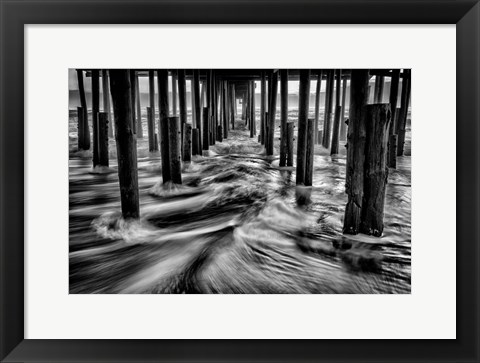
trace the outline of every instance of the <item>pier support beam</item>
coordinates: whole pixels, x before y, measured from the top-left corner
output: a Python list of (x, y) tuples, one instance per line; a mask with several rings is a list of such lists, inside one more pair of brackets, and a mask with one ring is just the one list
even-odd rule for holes
[(265, 73), (263, 70), (261, 73), (261, 82), (260, 103), (260, 141), (263, 146), (265, 144), (266, 132), (266, 122), (265, 118), (266, 106), (266, 84)]
[[(138, 74), (135, 79), (135, 91), (136, 117), (137, 119), (136, 123), (137, 135), (137, 139), (139, 138), (143, 138), (143, 127), (142, 123), (141, 106), (140, 94), (139, 85), (139, 81)], [(154, 121), (155, 117), (153, 117)], [(155, 115), (155, 113), (152, 114)]]
[(231, 127), (233, 131), (235, 129), (235, 125), (236, 109), (236, 102), (237, 104), (236, 98), (236, 94), (235, 85), (232, 84), (231, 87), (230, 95), (231, 99)]
[(169, 153), (168, 117), (169, 108), (168, 101), (168, 70), (158, 70), (157, 73), (158, 90), (159, 106), (159, 127), (161, 143), (160, 152), (161, 150), (162, 170), (162, 178), (164, 184), (171, 180)]
[(287, 132), (288, 110), (288, 70), (283, 68), (280, 72), (281, 97), (280, 128), (281, 135), (280, 144), (280, 157), (279, 166), (286, 166), (287, 156)]
[(99, 153), (98, 130), (98, 123), (99, 101), (99, 69), (94, 69), (96, 70), (92, 70), (92, 109), (93, 141), (93, 167), (97, 166), (99, 158), (98, 153)]
[(361, 215), (363, 200), (364, 178), (365, 147), (366, 133), (365, 107), (368, 100), (369, 71), (365, 69), (353, 69), (351, 73), (349, 118), (346, 170), (346, 180), (345, 187), (348, 199), (345, 211), (343, 233), (350, 234), (356, 234), (360, 231)]
[(307, 141), (307, 123), (309, 107), (310, 85), (310, 70), (300, 69), (299, 99), (298, 126), (297, 145), (296, 179), (296, 185), (305, 184), (306, 153)]
[(77, 143), (78, 150), (85, 150), (85, 124), (84, 126), (85, 120), (85, 112), (83, 108), (84, 107), (77, 107), (77, 118), (78, 122), (77, 125), (78, 141), (77, 139), (78, 145)]
[(155, 135), (154, 128), (155, 130), (154, 123), (154, 119), (151, 107), (147, 107), (147, 123), (148, 131), (149, 151), (151, 152), (155, 151)]
[(387, 159), (387, 149), (388, 129), (390, 125), (391, 113), (389, 104), (374, 104), (366, 106), (366, 127), (367, 135), (365, 147), (364, 193), (363, 200), (362, 211), (361, 232), (370, 235), (381, 237), (384, 227), (383, 223), (384, 211), (385, 195), (388, 176)]
[[(389, 135), (394, 135), (396, 128), (395, 124), (396, 120), (396, 113), (398, 94), (400, 73), (400, 69), (393, 69), (392, 74), (390, 94), (389, 102), (391, 106), (391, 121), (389, 127)], [(396, 167), (396, 153), (389, 151), (388, 156), (389, 154), (388, 166), (394, 168)], [(389, 140), (389, 148), (396, 149), (396, 145), (390, 144)]]
[(375, 75), (374, 96), (374, 103), (382, 103), (383, 99), (384, 83), (384, 76)]
[(176, 70), (172, 70), (172, 74), (171, 78), (172, 82), (172, 114), (173, 116), (177, 116), (177, 79)]
[(176, 184), (182, 184), (181, 167), (182, 162), (181, 157), (181, 126), (179, 117), (168, 117), (168, 133), (169, 145), (170, 163), (171, 181)]
[(192, 155), (201, 155), (200, 137), (200, 133), (198, 128), (193, 128), (192, 131)]
[(183, 147), (185, 140), (185, 125), (187, 122), (187, 108), (186, 91), (186, 87), (185, 70), (180, 68), (177, 72), (178, 78), (178, 83), (179, 105), (179, 111), (181, 130), (181, 138), (182, 156), (182, 160), (185, 160), (185, 155), (183, 155), (185, 148)]
[(209, 140), (210, 136), (209, 123), (209, 110), (206, 106), (204, 109), (203, 107), (203, 128), (202, 132), (203, 136), (203, 140), (202, 144), (203, 150), (209, 150), (209, 146), (210, 144)]
[(342, 100), (341, 104), (342, 110), (341, 108), (340, 127), (340, 134), (339, 138), (341, 142), (346, 140), (347, 129), (347, 125), (345, 122), (345, 111), (346, 97), (347, 83), (347, 79), (343, 77), (342, 94)]
[(294, 152), (293, 154), (294, 140), (294, 123), (292, 122), (287, 122), (287, 166), (293, 166)]
[(135, 133), (137, 137), (137, 124), (135, 108), (136, 106), (136, 100), (135, 102), (136, 96), (136, 89), (135, 85), (136, 81), (136, 71), (132, 69), (131, 71), (130, 69), (130, 82), (131, 86), (130, 90), (131, 94), (131, 100), (132, 104), (131, 109), (132, 107), (132, 120), (134, 133)]
[(251, 81), (249, 85), (250, 93), (250, 100), (249, 104), (250, 108), (250, 138), (253, 138), (256, 134), (256, 121), (255, 116), (256, 118), (255, 109), (255, 85), (254, 81)]
[(124, 219), (139, 218), (139, 204), (138, 181), (136, 138), (134, 132), (132, 119), (133, 115), (132, 113), (131, 86), (129, 72), (128, 70), (122, 70), (112, 69), (110, 72), (110, 85), (114, 112), (118, 167), (118, 173), (120, 189), (122, 215)]
[(404, 147), (406, 130), (406, 126), (408, 111), (410, 97), (411, 87), (411, 69), (405, 69), (404, 72), (402, 82), (401, 107), (399, 115), (397, 119), (397, 128), (396, 132), (398, 136), (397, 151), (397, 156), (403, 156), (404, 152)]
[(108, 112), (98, 112), (98, 134), (99, 154), (98, 165), (107, 167), (109, 166), (108, 135), (108, 127), (109, 129), (108, 122), (109, 124), (108, 117)]
[(314, 136), (315, 144), (319, 144), (318, 135), (318, 126), (320, 110), (320, 105), (321, 85), (323, 75), (323, 71), (320, 71), (318, 75), (317, 80), (315, 98), (315, 111), (314, 115), (315, 119), (315, 123)]
[[(112, 117), (110, 103), (110, 95), (109, 86), (108, 75), (108, 71), (104, 69), (104, 70), (100, 71), (102, 72), (102, 88), (103, 108), (103, 112), (107, 112), (107, 119), (112, 122)], [(113, 129), (112, 127), (108, 127), (108, 137), (113, 137)]]
[[(200, 83), (199, 70), (195, 69), (193, 72), (193, 85), (192, 90), (194, 97), (194, 106), (195, 104), (193, 119), (196, 121), (192, 121), (192, 125), (194, 129), (197, 129), (197, 133), (201, 134), (201, 109), (203, 106), (202, 101), (203, 103), (203, 97), (201, 100), (200, 93)], [(200, 147), (196, 149), (194, 147), (195, 156), (201, 148), (201, 137), (198, 140)], [(193, 133), (193, 141), (195, 144), (195, 133)]]
[(336, 97), (335, 96), (336, 101), (335, 116), (334, 120), (332, 138), (331, 155), (339, 154), (339, 142), (340, 124), (340, 120), (342, 111), (342, 107), (340, 102), (341, 88), (341, 79), (342, 73), (340, 69), (335, 70), (336, 76), (336, 85), (335, 89)]
[(276, 108), (278, 88), (278, 71), (272, 71), (269, 78), (270, 84), (269, 100), (268, 123), (268, 133), (267, 156), (273, 155), (274, 151), (274, 140), (275, 126)]
[(305, 175), (304, 186), (312, 186), (313, 178), (314, 157), (315, 145), (314, 141), (315, 119), (308, 119), (307, 123), (307, 127), (306, 154), (305, 171)]
[(327, 73), (326, 87), (325, 106), (324, 124), (323, 131), (323, 141), (322, 143), (325, 148), (330, 148), (331, 131), (331, 127), (333, 102), (334, 75), (334, 70), (328, 70)]
[(90, 141), (90, 132), (88, 118), (88, 110), (85, 93), (84, 84), (83, 74), (83, 70), (77, 68), (77, 75), (79, 91), (80, 100), (84, 113), (84, 120), (83, 127), (84, 125), (83, 133), (84, 137), (83, 150), (89, 150), (91, 142)]
[(184, 126), (184, 133), (183, 154), (183, 159), (186, 163), (191, 161), (192, 151), (192, 125), (187, 123)]

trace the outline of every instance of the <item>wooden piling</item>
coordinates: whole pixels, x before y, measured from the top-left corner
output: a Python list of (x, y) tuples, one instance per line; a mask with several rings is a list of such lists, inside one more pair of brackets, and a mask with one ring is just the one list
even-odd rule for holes
[(280, 128), (281, 133), (280, 140), (280, 157), (279, 166), (285, 166), (288, 152), (287, 147), (287, 132), (288, 110), (288, 70), (283, 68), (280, 72), (281, 97), (281, 106), (280, 119), (281, 123)]
[(321, 88), (321, 84), (323, 76), (323, 72), (321, 69), (318, 75), (316, 87), (315, 100), (315, 111), (314, 115), (315, 119), (315, 131), (314, 129), (315, 137), (314, 135), (315, 144), (319, 144), (318, 135), (318, 126), (320, 110), (320, 102)]
[(131, 86), (129, 72), (128, 70), (122, 70), (112, 69), (110, 72), (110, 86), (114, 111), (115, 136), (117, 149), (118, 171), (120, 190), (122, 215), (124, 219), (135, 218), (139, 218), (139, 199), (138, 186), (137, 155), (136, 140), (132, 126), (132, 115)]
[(235, 125), (236, 109), (236, 93), (235, 86), (233, 83), (231, 86), (230, 98), (231, 96), (231, 127), (233, 131), (235, 129)]
[(333, 103), (334, 78), (334, 70), (328, 70), (327, 73), (326, 87), (325, 108), (324, 122), (323, 133), (323, 143), (322, 143), (325, 148), (330, 148), (331, 128), (332, 111)]
[(181, 157), (181, 126), (179, 117), (168, 117), (168, 131), (170, 162), (171, 181), (176, 184), (182, 184), (181, 168), (182, 164)]
[(191, 161), (192, 151), (192, 125), (188, 123), (184, 125), (184, 132), (183, 153), (183, 159), (186, 163)]
[(312, 186), (313, 179), (314, 159), (315, 144), (314, 141), (315, 119), (308, 119), (307, 130), (306, 156), (305, 171), (305, 175), (304, 186)]
[(107, 167), (109, 166), (108, 135), (108, 127), (109, 129), (108, 122), (109, 124), (108, 117), (108, 112), (98, 112), (98, 132), (99, 154), (98, 165)]
[[(135, 98), (136, 110), (136, 114), (137, 120), (136, 122), (137, 138), (143, 138), (143, 127), (142, 122), (141, 107), (141, 103), (139, 85), (139, 81), (138, 74), (135, 79), (135, 90), (136, 94)], [(153, 120), (155, 119), (153, 116)]]
[(83, 147), (84, 150), (89, 150), (91, 142), (90, 141), (90, 132), (88, 118), (88, 111), (85, 93), (83, 75), (83, 70), (77, 68), (77, 77), (78, 81), (79, 93), (81, 105), (84, 111), (84, 118), (83, 127), (84, 125), (83, 134), (84, 138)]
[(177, 116), (177, 81), (176, 70), (172, 70), (172, 78), (171, 76), (172, 82), (172, 114), (173, 116)]
[(77, 121), (78, 119), (77, 127), (78, 141), (77, 139), (78, 150), (84, 150), (85, 140), (84, 132), (85, 128), (84, 124), (85, 120), (85, 113), (83, 107), (77, 107)]
[(152, 111), (151, 107), (147, 107), (147, 125), (148, 131), (149, 151), (151, 152), (155, 151), (155, 139), (154, 124), (154, 120)]
[(299, 98), (298, 125), (297, 144), (296, 180), (296, 184), (300, 185), (305, 183), (306, 152), (307, 144), (307, 123), (309, 107), (310, 85), (310, 70), (302, 69), (300, 71)]
[(389, 167), (394, 168), (395, 170), (396, 166), (397, 146), (397, 134), (393, 134), (389, 136), (388, 143), (389, 146), (388, 151), (388, 161)]
[(275, 128), (276, 108), (278, 88), (278, 71), (272, 71), (270, 78), (271, 87), (270, 85), (271, 92), (269, 94), (268, 129), (269, 134), (268, 135), (268, 140), (267, 155), (273, 155), (274, 149), (274, 138)]
[(222, 84), (222, 88), (223, 114), (223, 136), (225, 139), (228, 138), (229, 118), (228, 96), (227, 92), (228, 88), (225, 80)]
[(294, 152), (293, 154), (294, 146), (294, 122), (287, 122), (287, 166), (293, 166)]
[[(393, 69), (392, 72), (390, 95), (389, 102), (391, 106), (391, 120), (388, 131), (389, 135), (394, 135), (396, 128), (395, 122), (396, 124), (397, 114), (396, 112), (397, 108), (397, 104), (399, 84), (400, 74), (400, 69)], [(395, 139), (391, 138), (388, 143), (389, 150), (388, 155), (388, 166), (392, 168), (396, 168), (396, 151), (397, 145), (390, 144), (390, 141), (397, 140), (395, 137)], [(395, 152), (392, 152), (394, 148)]]
[(168, 99), (168, 70), (158, 70), (157, 73), (158, 90), (159, 108), (159, 116), (160, 146), (162, 165), (162, 178), (164, 184), (171, 180), (169, 146), (168, 121), (168, 114), (169, 110)]
[(94, 167), (98, 165), (99, 157), (98, 152), (99, 154), (98, 123), (99, 101), (99, 70), (95, 68), (92, 72), (92, 114), (93, 136), (93, 165)]
[(397, 147), (397, 156), (403, 156), (404, 152), (404, 148), (406, 129), (406, 125), (410, 98), (411, 86), (411, 69), (404, 69), (403, 76), (402, 84), (401, 105), (401, 109), (398, 117), (397, 130), (396, 132), (398, 136)]
[[(108, 121), (112, 122), (112, 117), (110, 103), (110, 97), (108, 77), (108, 71), (105, 69), (101, 71), (102, 73), (102, 88), (103, 108), (103, 112), (106, 112)], [(108, 137), (113, 137), (113, 127), (108, 127)]]
[(346, 97), (347, 83), (347, 79), (343, 77), (342, 92), (341, 110), (340, 123), (340, 135), (339, 137), (340, 141), (346, 141), (347, 125), (345, 122), (345, 109)]
[[(203, 97), (201, 100), (200, 93), (200, 81), (199, 70), (195, 69), (193, 72), (193, 85), (192, 90), (194, 95), (195, 103), (194, 115), (195, 122), (191, 121), (193, 126), (201, 136), (201, 128), (202, 127), (201, 120), (201, 109), (203, 106), (202, 101), (203, 103)], [(201, 137), (199, 137), (198, 141), (199, 148), (193, 148), (197, 155), (201, 149)], [(195, 134), (193, 134), (193, 140), (195, 143)]]
[(132, 112), (132, 122), (134, 133), (137, 134), (137, 124), (135, 106), (136, 108), (136, 100), (135, 102), (136, 96), (136, 89), (135, 85), (136, 81), (136, 71), (132, 69), (131, 71), (130, 69), (130, 82), (131, 86), (130, 90), (131, 94), (131, 98), (132, 106), (131, 104)]
[(177, 72), (178, 78), (178, 85), (179, 107), (179, 113), (181, 126), (182, 130), (182, 135), (186, 122), (187, 124), (187, 110), (186, 89), (186, 85), (185, 70), (180, 68)]
[(340, 121), (342, 109), (340, 102), (341, 86), (341, 79), (342, 73), (340, 69), (335, 70), (336, 76), (336, 85), (335, 89), (336, 93), (336, 102), (335, 117), (333, 127), (332, 142), (331, 151), (331, 155), (339, 154), (339, 143)]
[(366, 127), (367, 135), (365, 147), (364, 193), (363, 200), (362, 211), (361, 232), (370, 235), (380, 237), (383, 231), (383, 223), (385, 196), (388, 175), (387, 160), (387, 148), (388, 130), (391, 117), (390, 104), (375, 104), (366, 106)]
[(374, 96), (374, 103), (382, 103), (383, 99), (384, 83), (384, 76), (375, 75)]
[(203, 107), (203, 128), (202, 132), (203, 136), (203, 140), (202, 144), (203, 150), (209, 150), (209, 144), (210, 146), (209, 137), (210, 133), (209, 126), (209, 110), (206, 106), (204, 109)]
[(265, 73), (263, 70), (261, 73), (261, 88), (260, 97), (261, 95), (260, 104), (260, 141), (263, 146), (265, 144), (266, 132), (265, 134), (266, 126), (266, 121), (265, 117), (266, 107), (266, 84)]
[(254, 81), (251, 81), (250, 84), (250, 138), (253, 138), (256, 134), (255, 105), (255, 85)]
[(343, 233), (350, 234), (356, 234), (360, 231), (361, 214), (363, 199), (364, 175), (365, 149), (366, 130), (365, 109), (368, 98), (369, 71), (365, 69), (353, 69), (351, 73), (350, 90), (350, 98), (347, 152), (346, 171), (346, 178), (345, 187), (348, 199), (345, 211)]
[[(152, 135), (152, 145), (155, 147), (151, 150), (153, 151), (158, 150), (158, 146), (155, 145), (155, 137), (154, 139), (155, 131), (155, 97), (154, 70), (149, 70), (148, 74), (149, 76), (149, 106), (151, 110)], [(138, 137), (140, 129), (144, 130), (142, 128), (141, 121), (139, 126), (138, 124), (137, 127), (137, 137)], [(150, 141), (150, 134), (149, 135), (149, 143)], [(143, 136), (143, 132), (142, 130), (142, 134)], [(141, 120), (141, 118), (138, 119)], [(149, 132), (150, 133), (150, 129)]]
[(192, 131), (192, 155), (201, 155), (200, 137), (200, 133), (198, 128), (193, 128)]

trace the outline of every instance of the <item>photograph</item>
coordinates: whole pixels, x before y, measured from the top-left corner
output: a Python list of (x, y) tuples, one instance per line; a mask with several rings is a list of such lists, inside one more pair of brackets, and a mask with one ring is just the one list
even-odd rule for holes
[(411, 68), (358, 69), (322, 68), (165, 69), (69, 68), (68, 73), (68, 158), (69, 208), (68, 289), (70, 294), (411, 294), (411, 168), (412, 146)]

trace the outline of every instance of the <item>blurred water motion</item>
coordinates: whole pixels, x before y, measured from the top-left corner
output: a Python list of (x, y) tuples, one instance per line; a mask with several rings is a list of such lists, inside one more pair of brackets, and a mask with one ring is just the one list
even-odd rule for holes
[[(92, 173), (89, 152), (70, 152), (70, 293), (359, 293), (411, 293), (411, 213), (410, 156), (398, 157), (398, 170), (390, 170), (386, 201), (384, 234), (380, 239), (363, 235), (351, 236), (342, 234), (343, 216), (346, 199), (344, 191), (345, 169), (345, 155), (331, 157), (318, 145), (315, 156), (313, 188), (295, 187), (295, 169), (278, 167), (278, 158), (268, 158), (262, 155), (262, 147), (255, 138), (250, 139), (240, 120), (226, 141), (212, 146), (208, 157), (193, 157), (193, 163), (183, 166), (183, 185), (162, 185), (160, 155), (147, 153), (147, 139), (138, 140), (139, 155), (140, 221), (123, 221), (120, 215), (120, 200), (114, 150), (114, 140), (110, 140), (111, 158), (111, 172)], [(70, 136), (71, 150), (77, 145), (73, 131)], [(71, 127), (75, 128), (75, 121), (71, 118)]]

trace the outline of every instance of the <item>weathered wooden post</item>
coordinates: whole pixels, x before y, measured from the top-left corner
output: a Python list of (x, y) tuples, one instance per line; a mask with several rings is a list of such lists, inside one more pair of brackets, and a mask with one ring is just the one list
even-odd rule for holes
[(402, 92), (401, 99), (401, 110), (398, 119), (398, 128), (397, 135), (398, 133), (397, 152), (397, 156), (403, 156), (404, 152), (404, 147), (406, 130), (406, 126), (410, 96), (411, 88), (411, 69), (405, 69), (403, 76)]
[(153, 113), (151, 107), (147, 107), (147, 123), (148, 131), (149, 151), (151, 152), (155, 151), (155, 145), (154, 120)]
[(261, 88), (260, 97), (261, 95), (260, 104), (260, 141), (263, 146), (265, 144), (266, 132), (265, 134), (266, 124), (265, 116), (266, 108), (266, 103), (265, 105), (266, 97), (266, 84), (265, 73), (263, 70), (261, 73)]
[(365, 151), (366, 128), (365, 113), (365, 108), (368, 98), (369, 71), (365, 69), (353, 69), (351, 73), (350, 90), (350, 97), (349, 120), (347, 142), (346, 180), (345, 187), (348, 198), (345, 213), (343, 233), (350, 234), (357, 234), (360, 228), (363, 199)]
[(183, 159), (186, 163), (191, 161), (192, 151), (192, 125), (188, 123), (184, 125), (184, 134), (183, 155)]
[(340, 69), (335, 70), (336, 76), (336, 102), (335, 117), (333, 127), (332, 143), (331, 150), (331, 155), (338, 154), (339, 150), (339, 144), (340, 120), (342, 111), (342, 107), (340, 103), (341, 85), (341, 79), (342, 73)]
[(132, 118), (131, 84), (128, 70), (111, 69), (110, 72), (110, 85), (114, 112), (116, 143), (117, 149), (118, 171), (120, 190), (122, 215), (124, 219), (135, 218), (139, 218), (139, 202), (138, 183), (137, 160), (136, 138), (134, 134)]
[(231, 86), (231, 94), (230, 92), (231, 100), (231, 125), (233, 131), (235, 128), (235, 119), (237, 111), (236, 108), (236, 93), (235, 86), (233, 83)]
[(341, 115), (340, 120), (340, 137), (339, 137), (341, 141), (346, 141), (347, 125), (345, 122), (345, 107), (346, 99), (347, 81), (346, 76), (343, 80), (342, 91)]
[(302, 69), (300, 71), (299, 98), (298, 125), (297, 146), (296, 178), (296, 185), (305, 184), (306, 149), (307, 145), (307, 122), (309, 107), (310, 85), (310, 70)]
[[(197, 130), (197, 133), (201, 134), (201, 109), (203, 106), (203, 99), (200, 99), (200, 81), (199, 70), (195, 69), (193, 72), (193, 86), (192, 90), (194, 95), (195, 103), (195, 107), (194, 111), (195, 117), (195, 123), (191, 122)], [(197, 155), (201, 149), (201, 139), (199, 136), (198, 142), (200, 146), (199, 148), (195, 149), (195, 146), (193, 149)], [(195, 130), (193, 136), (193, 141), (195, 144)]]
[(98, 165), (108, 167), (109, 165), (108, 137), (108, 112), (98, 112), (98, 130), (99, 150), (99, 154)]
[(280, 115), (281, 127), (280, 152), (280, 157), (279, 166), (285, 166), (287, 157), (287, 132), (288, 110), (288, 70), (283, 68), (280, 72), (281, 97), (281, 111)]
[(93, 141), (93, 165), (94, 167), (98, 165), (99, 156), (98, 155), (99, 150), (98, 131), (98, 123), (99, 101), (99, 71), (99, 69), (92, 70), (92, 107)]
[[(391, 106), (391, 120), (388, 131), (389, 135), (394, 135), (396, 128), (395, 124), (396, 120), (396, 113), (398, 94), (400, 73), (400, 69), (393, 69), (392, 72), (391, 85), (389, 102)], [(396, 168), (396, 143), (395, 146), (392, 142), (396, 142), (396, 138), (389, 138), (389, 149), (395, 149), (395, 151), (391, 150), (388, 153), (389, 157), (388, 162), (388, 166), (392, 168)]]
[(315, 144), (319, 144), (318, 135), (318, 125), (320, 110), (320, 102), (321, 88), (321, 84), (323, 76), (323, 71), (321, 70), (320, 69), (317, 79), (315, 98), (315, 111), (314, 115), (315, 119), (315, 125), (314, 136)]
[[(110, 95), (108, 83), (108, 71), (104, 69), (103, 71), (102, 69), (102, 88), (103, 108), (103, 112), (107, 112), (107, 118), (110, 122), (112, 119), (111, 114), (110, 99)], [(112, 127), (108, 127), (108, 137), (113, 137), (113, 129)]]
[(83, 107), (77, 107), (77, 116), (78, 124), (77, 122), (78, 141), (77, 139), (78, 145), (78, 150), (85, 150), (84, 146), (85, 144), (85, 131), (84, 133), (85, 128), (84, 124), (85, 120), (85, 113)]
[(274, 149), (274, 140), (275, 126), (276, 108), (278, 89), (278, 71), (272, 71), (270, 78), (271, 87), (270, 85), (271, 92), (269, 94), (269, 106), (268, 117), (269, 115), (268, 122), (268, 136), (267, 155), (273, 155)]
[[(186, 160), (185, 157), (186, 157), (183, 153), (185, 150), (184, 146), (185, 140), (185, 125), (187, 122), (187, 108), (186, 91), (186, 87), (185, 70), (180, 68), (177, 72), (178, 80), (178, 84), (179, 106), (179, 111), (181, 131), (181, 144), (182, 160)], [(189, 157), (191, 158), (191, 154)]]
[(199, 129), (197, 128), (193, 128), (192, 131), (192, 155), (201, 155), (200, 136)]
[(209, 144), (210, 146), (209, 137), (210, 133), (209, 126), (209, 110), (206, 106), (204, 109), (203, 107), (203, 128), (202, 132), (203, 136), (203, 140), (202, 144), (203, 150), (209, 150)]
[(330, 133), (331, 125), (332, 114), (333, 100), (334, 76), (334, 69), (327, 71), (326, 89), (325, 108), (324, 122), (323, 133), (323, 146), (328, 149), (330, 146), (331, 131)]
[(293, 166), (293, 161), (294, 155), (293, 151), (294, 143), (294, 122), (287, 122), (287, 166)]
[(268, 112), (265, 112), (264, 118), (266, 123), (265, 124), (265, 139), (264, 137), (265, 145), (265, 150), (268, 150), (269, 138), (270, 126), (268, 122), (269, 118), (268, 117)]
[(382, 103), (383, 99), (384, 83), (384, 76), (375, 75), (374, 96), (374, 103)]
[[(140, 89), (139, 83), (139, 79), (138, 74), (135, 79), (135, 88), (136, 94), (135, 98), (136, 104), (136, 112), (137, 120), (136, 124), (137, 128), (137, 138), (143, 138), (143, 127), (142, 122), (141, 107), (140, 92), (139, 87)], [(153, 121), (155, 119), (154, 115), (153, 117)], [(152, 114), (155, 115), (155, 113)]]
[(132, 106), (131, 105), (132, 113), (132, 120), (134, 133), (136, 134), (137, 132), (136, 114), (135, 109), (136, 103), (135, 99), (136, 89), (135, 85), (136, 77), (136, 73), (134, 69), (130, 70), (130, 82), (131, 86), (130, 90), (131, 94), (131, 98)]
[(178, 184), (182, 184), (181, 169), (181, 126), (179, 117), (168, 117), (168, 128), (170, 155), (170, 163), (171, 179), (173, 183)]
[(256, 133), (255, 106), (255, 85), (254, 81), (251, 81), (249, 85), (250, 91), (250, 138), (254, 137)]
[[(200, 108), (202, 113), (202, 110), (205, 105), (205, 99), (206, 87), (205, 83), (207, 82), (201, 82), (200, 99)], [(208, 75), (207, 78), (208, 80)]]
[(81, 105), (84, 111), (84, 120), (83, 127), (84, 125), (83, 133), (84, 137), (83, 148), (85, 150), (90, 150), (90, 132), (88, 120), (88, 111), (85, 93), (83, 75), (83, 70), (77, 68), (77, 77), (78, 81), (79, 93)]
[(226, 81), (222, 81), (222, 95), (223, 109), (222, 107), (223, 113), (223, 137), (226, 139), (228, 136), (228, 129), (229, 125), (228, 118), (229, 113), (228, 104), (227, 86)]
[[(154, 70), (149, 70), (148, 75), (149, 73), (149, 106), (151, 110), (152, 135), (152, 145), (155, 147), (151, 150), (153, 151), (158, 150), (158, 146), (155, 145), (155, 93), (154, 74)], [(137, 135), (138, 137), (138, 132), (142, 125), (137, 125)], [(150, 129), (149, 131), (149, 143), (150, 141)], [(149, 122), (148, 119), (147, 117), (147, 122)], [(143, 130), (142, 133), (143, 135)]]
[(173, 116), (177, 116), (177, 81), (176, 70), (171, 70), (172, 74), (171, 78), (172, 82), (172, 114)]
[(168, 120), (169, 105), (168, 104), (168, 70), (158, 70), (157, 73), (158, 93), (159, 103), (159, 126), (161, 143), (160, 147), (162, 164), (162, 178), (164, 184), (171, 180), (170, 164), (169, 143)]
[(315, 119), (308, 119), (307, 123), (307, 131), (306, 150), (305, 175), (304, 186), (312, 186), (313, 177), (314, 159), (315, 144), (314, 141)]
[(362, 213), (361, 232), (367, 234), (379, 237), (383, 231), (383, 222), (385, 195), (388, 175), (387, 160), (387, 148), (388, 130), (391, 118), (390, 104), (374, 104), (366, 106), (366, 127), (367, 135), (365, 147), (364, 193), (362, 208)]
[(389, 166), (390, 167), (395, 169), (396, 167), (397, 145), (397, 134), (393, 134), (389, 136), (388, 143), (389, 146), (388, 150), (389, 156), (388, 154)]

